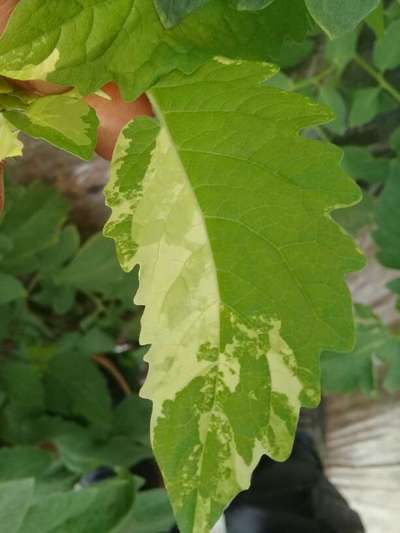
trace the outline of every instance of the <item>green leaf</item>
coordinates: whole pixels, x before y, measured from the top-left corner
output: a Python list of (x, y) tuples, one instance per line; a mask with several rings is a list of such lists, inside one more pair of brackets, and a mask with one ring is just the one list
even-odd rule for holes
[(393, 150), (400, 156), (400, 127), (398, 127), (392, 134), (390, 137), (390, 145)]
[(128, 436), (131, 440), (147, 444), (149, 440), (149, 424), (151, 412), (151, 406), (150, 402), (135, 395), (131, 395), (123, 400), (118, 406), (115, 412), (113, 431), (116, 435), (123, 435)]
[(358, 204), (344, 210), (339, 210), (333, 213), (333, 218), (347, 231), (353, 236), (357, 236), (360, 231), (366, 227), (371, 227), (375, 220), (374, 216), (375, 212), (376, 198), (366, 193), (364, 193), (362, 201)]
[(30, 508), (23, 521), (18, 533), (56, 533), (69, 531), (75, 533), (111, 533), (125, 517), (132, 507), (134, 498), (133, 482), (116, 479), (98, 484), (90, 488), (52, 494), (37, 500)]
[(8, 448), (0, 448), (0, 481), (12, 481), (29, 477), (36, 478), (41, 476), (50, 466), (53, 459), (50, 453), (42, 449), (31, 447), (16, 447)]
[(365, 181), (369, 183), (384, 183), (390, 173), (391, 159), (373, 157), (368, 148), (366, 148), (359, 146), (344, 146), (344, 154), (343, 167), (347, 173), (351, 175), (355, 179)]
[(128, 304), (132, 304), (132, 295), (136, 292), (137, 284), (137, 273), (133, 272), (128, 274), (123, 271), (118, 263), (115, 254), (115, 248), (112, 242), (104, 238), (102, 234), (97, 234), (89, 239), (80, 249), (72, 262), (54, 276), (54, 280), (58, 285), (63, 286), (72, 287), (78, 290), (98, 292), (110, 299), (120, 299), (124, 301)]
[(377, 41), (376, 41), (374, 49), (373, 57), (375, 65), (382, 71), (397, 68), (400, 64), (400, 49), (398, 42), (400, 31), (400, 20), (397, 20), (389, 25), (383, 37)]
[[(57, 436), (54, 440), (63, 462), (69, 470), (76, 473), (83, 474), (93, 471), (100, 467), (121, 468), (129, 468), (141, 461), (152, 457), (151, 448), (135, 441), (125, 436), (111, 436), (106, 439), (99, 439), (95, 432), (91, 432), (85, 429), (82, 428)], [(134, 419), (130, 422), (134, 424)]]
[(237, 4), (237, 9), (242, 10), (259, 10), (263, 9), (268, 6), (274, 2), (274, 0), (236, 0)]
[(33, 498), (34, 486), (34, 479), (25, 479), (23, 480), (0, 483), (0, 521), (2, 529), (8, 533), (20, 533), (20, 528), (26, 514)]
[(0, 162), (4, 160), (9, 157), (16, 157), (22, 155), (23, 144), (18, 138), (19, 132), (7, 120), (1, 112), (0, 114), (0, 137), (1, 141), (0, 146)]
[(33, 415), (40, 413), (44, 410), (44, 393), (39, 372), (32, 366), (19, 362), (7, 362), (1, 364), (0, 381), (1, 387), (6, 394), (9, 401), (21, 415)]
[(290, 41), (288, 40), (283, 43), (279, 56), (276, 59), (276, 63), (282, 68), (286, 69), (294, 67), (301, 63), (310, 56), (314, 48), (314, 42), (310, 39), (306, 39), (301, 42)]
[(28, 273), (38, 269), (38, 253), (53, 245), (58, 241), (60, 229), (67, 216), (67, 203), (54, 189), (37, 182), (28, 187), (18, 189), (9, 195), (7, 212), (0, 224), (0, 235), (4, 235), (12, 241), (13, 249), (2, 259), (1, 269), (13, 274)]
[(158, 533), (166, 531), (170, 531), (174, 524), (174, 519), (172, 511), (166, 491), (161, 489), (142, 491), (138, 493), (134, 505), (131, 522), (134, 533)]
[(85, 101), (81, 98), (74, 97), (67, 94), (36, 98), (31, 105), (24, 110), (18, 111), (5, 111), (5, 118), (17, 128), (33, 137), (42, 139), (57, 147), (73, 154), (83, 159), (91, 159), (96, 145), (98, 120), (95, 111), (87, 105)]
[(42, 276), (47, 277), (56, 272), (69, 260), (78, 252), (80, 244), (80, 238), (78, 230), (75, 226), (70, 225), (63, 229), (60, 234), (59, 240), (51, 247), (47, 249), (42, 253), (40, 255), (38, 259), (40, 272)]
[(380, 0), (380, 2), (376, 8), (371, 12), (365, 20), (366, 24), (373, 30), (377, 38), (382, 38), (384, 34), (385, 30), (385, 14), (384, 9), (383, 2), (384, 1)]
[(24, 287), (20, 281), (15, 277), (8, 274), (4, 274), (0, 272), (0, 305), (3, 305), (18, 299), (24, 298), (26, 296), (26, 292)]
[(350, 61), (352, 61), (356, 54), (357, 48), (357, 43), (359, 35), (358, 29), (327, 42), (325, 46), (325, 55), (326, 59), (337, 66), (340, 72), (344, 70)]
[(345, 354), (329, 352), (324, 353), (322, 357), (322, 382), (323, 390), (327, 393), (347, 393), (359, 391), (369, 395), (377, 388), (375, 367), (380, 360), (389, 363), (389, 369), (384, 384), (388, 391), (393, 392), (400, 387), (400, 339), (393, 336), (380, 320), (369, 308), (362, 306), (357, 306), (357, 341), (353, 352)]
[(380, 104), (379, 97), (381, 91), (379, 87), (371, 87), (367, 88), (359, 89), (353, 92), (353, 101), (349, 117), (349, 127), (356, 127), (361, 126), (373, 120), (380, 110)]
[(234, 58), (265, 60), (269, 57), (278, 55), (280, 47), (286, 37), (298, 40), (303, 39), (310, 26), (307, 11), (302, 0), (282, 0), (257, 13), (240, 12), (223, 0), (213, 0), (187, 17), (175, 28), (168, 30), (162, 25), (152, 0), (114, 0), (108, 3), (101, 0), (60, 0), (54, 10), (54, 0), (25, 0), (18, 4), (0, 41), (0, 73), (5, 76), (20, 79), (45, 79), (65, 85), (75, 85), (83, 95), (96, 91), (111, 79), (118, 83), (125, 99), (132, 99), (148, 88), (162, 76), (177, 69), (188, 73), (214, 56), (224, 56)]
[[(145, 359), (151, 364), (142, 395), (153, 400), (152, 442), (182, 532), (208, 532), (232, 497), (248, 486), (252, 471), (263, 452), (280, 461), (290, 454), (300, 405), (315, 406), (319, 400), (319, 353), (323, 347), (339, 350), (351, 349), (353, 337), (352, 309), (343, 274), (364, 265), (350, 238), (341, 231), (327, 214), (336, 207), (355, 204), (361, 196), (356, 185), (340, 170), (340, 150), (325, 143), (309, 141), (298, 134), (298, 130), (332, 119), (332, 113), (298, 94), (286, 93), (260, 83), (275, 73), (271, 66), (251, 63), (229, 64), (218, 60), (207, 65), (190, 78), (175, 73), (148, 92), (161, 127), (150, 119), (135, 120), (123, 131), (116, 150), (107, 198), (113, 213), (105, 232), (116, 240), (120, 258), (125, 270), (140, 264), (140, 286), (135, 302), (146, 306), (142, 321), (141, 343), (152, 345)], [(143, 175), (143, 166), (150, 160), (149, 170)]]
[(69, 353), (56, 355), (49, 363), (44, 380), (47, 404), (51, 406), (51, 410), (67, 416), (83, 416), (90, 422), (100, 427), (109, 426), (111, 422), (111, 401), (104, 377), (93, 361), (79, 353), (73, 351)]
[(174, 26), (185, 17), (197, 9), (206, 4), (210, 0), (153, 0), (158, 13), (162, 22), (166, 28), (170, 28)]
[(377, 206), (376, 215), (377, 230), (373, 235), (380, 249), (377, 256), (381, 263), (387, 267), (400, 269), (400, 226), (399, 222), (400, 218), (400, 161), (394, 160), (391, 166), (391, 170), (383, 192), (380, 196)]
[(328, 34), (332, 38), (342, 35), (355, 29), (358, 24), (378, 6), (380, 0), (304, 0), (311, 14), (316, 21)]
[(319, 96), (319, 100), (324, 104), (330, 107), (334, 112), (336, 116), (335, 120), (331, 123), (325, 126), (333, 132), (339, 135), (343, 135), (346, 131), (347, 113), (346, 106), (344, 100), (339, 91), (338, 91), (332, 87), (325, 86), (320, 89)]

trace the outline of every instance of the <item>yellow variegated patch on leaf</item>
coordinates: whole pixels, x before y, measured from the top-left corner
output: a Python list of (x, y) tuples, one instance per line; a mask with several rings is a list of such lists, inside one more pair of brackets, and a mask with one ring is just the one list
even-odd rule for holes
[(141, 343), (152, 345), (146, 357), (150, 367), (142, 395), (153, 400), (152, 442), (182, 532), (207, 533), (233, 497), (248, 486), (252, 472), (263, 453), (282, 461), (290, 454), (300, 406), (316, 406), (320, 397), (319, 355), (322, 349), (349, 350), (354, 340), (351, 302), (343, 275), (362, 266), (364, 261), (348, 235), (330, 218), (331, 210), (356, 203), (361, 196), (356, 185), (340, 168), (341, 151), (325, 143), (306, 140), (299, 133), (300, 129), (331, 120), (330, 112), (302, 96), (267, 87), (262, 82), (276, 72), (270, 65), (219, 61), (210, 62), (189, 78), (175, 72), (148, 91), (157, 119), (142, 118), (128, 125), (121, 135), (115, 154), (107, 198), (112, 211), (105, 233), (115, 239), (122, 266), (129, 271), (137, 262), (140, 266), (140, 286), (135, 302), (146, 306), (142, 322)]

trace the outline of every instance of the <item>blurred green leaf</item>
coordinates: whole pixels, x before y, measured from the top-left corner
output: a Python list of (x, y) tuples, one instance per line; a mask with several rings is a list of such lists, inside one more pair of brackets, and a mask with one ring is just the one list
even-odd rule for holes
[(381, 263), (387, 267), (400, 269), (400, 167), (400, 161), (394, 160), (391, 165), (390, 174), (385, 186), (384, 190), (379, 199), (376, 210), (376, 215), (377, 229), (374, 234), (374, 238), (380, 248), (377, 256)]
[(77, 228), (71, 225), (63, 229), (60, 234), (59, 240), (51, 247), (45, 250), (39, 257), (39, 271), (44, 276), (48, 276), (52, 273), (57, 271), (63, 266), (65, 262), (69, 260), (78, 252), (80, 243), (80, 237)]
[(24, 287), (20, 281), (12, 275), (6, 274), (0, 272), (0, 305), (3, 305), (26, 296), (26, 291)]
[(36, 478), (41, 476), (52, 464), (53, 458), (50, 452), (34, 447), (17, 447), (8, 448), (0, 448), (0, 481), (12, 481), (25, 478)]
[(54, 278), (57, 284), (69, 286), (79, 290), (96, 292), (101, 294), (110, 299), (120, 299), (127, 303), (133, 305), (132, 296), (136, 291), (138, 283), (137, 275), (137, 271), (126, 273), (122, 270), (116, 258), (115, 249), (113, 242), (99, 234), (97, 234), (85, 243), (71, 263), (57, 274)]
[(355, 236), (364, 228), (373, 224), (374, 220), (374, 213), (376, 201), (375, 197), (364, 193), (362, 201), (354, 206), (347, 209), (340, 209), (336, 210), (332, 213), (332, 217), (347, 231), (352, 235)]
[(377, 316), (373, 314), (372, 310), (364, 306), (356, 306), (356, 317), (357, 321), (356, 344), (353, 352), (344, 354), (329, 352), (322, 353), (322, 388), (327, 393), (347, 393), (357, 391), (370, 395), (377, 387), (375, 367), (379, 360), (388, 364), (389, 368), (384, 385), (391, 392), (400, 388), (400, 339), (392, 335)]
[(75, 351), (56, 355), (49, 363), (44, 379), (44, 384), (47, 404), (55, 411), (66, 416), (81, 416), (93, 424), (103, 428), (109, 427), (111, 420), (111, 401), (104, 376), (93, 361)]
[(25, 480), (12, 481), (0, 483), (0, 523), (3, 531), (9, 533), (20, 533), (22, 529), (20, 529), (33, 498), (34, 486), (34, 479), (23, 479)]
[(365, 21), (368, 26), (375, 32), (376, 37), (381, 38), (384, 34), (385, 29), (384, 10), (383, 1), (381, 0), (378, 6), (366, 17)]
[(331, 38), (339, 36), (355, 29), (358, 24), (378, 6), (380, 0), (346, 0), (342, 1), (334, 0), (304, 0), (311, 14), (319, 25), (326, 31)]
[(357, 180), (362, 180), (371, 183), (382, 183), (389, 177), (391, 161), (385, 158), (374, 158), (366, 147), (354, 146), (345, 146), (343, 149), (344, 152), (343, 167), (347, 173)]
[(39, 268), (38, 253), (53, 245), (58, 241), (60, 228), (66, 219), (68, 209), (65, 201), (54, 189), (37, 182), (28, 187), (15, 189), (8, 196), (8, 207), (4, 217), (0, 224), (0, 235), (4, 235), (12, 241), (12, 248), (2, 260), (1, 269), (14, 275), (33, 272)]
[(391, 148), (400, 156), (400, 127), (398, 127), (391, 135), (389, 140)]
[(133, 481), (128, 480), (117, 479), (97, 484), (90, 488), (57, 493), (40, 498), (33, 503), (26, 514), (18, 533), (59, 533), (63, 532), (84, 533), (111, 533), (130, 511), (133, 505), (135, 493)]
[(346, 131), (347, 113), (346, 105), (344, 100), (339, 91), (329, 86), (324, 86), (320, 88), (319, 96), (319, 100), (324, 104), (331, 108), (334, 112), (336, 117), (334, 121), (328, 124), (324, 127), (339, 135), (343, 135)]
[(356, 54), (357, 43), (359, 35), (359, 30), (355, 30), (330, 41), (327, 41), (325, 45), (325, 56), (328, 61), (336, 65), (341, 73), (346, 67), (350, 61), (352, 61)]
[(138, 493), (135, 502), (132, 515), (132, 524), (134, 533), (159, 533), (169, 531), (173, 526), (175, 521), (166, 491), (161, 489), (155, 489), (153, 490), (143, 491)]
[(44, 396), (44, 392), (39, 372), (33, 366), (19, 362), (5, 362), (0, 365), (0, 385), (7, 397), (7, 401), (16, 409), (19, 414), (28, 416), (34, 415), (43, 411), (45, 406)]
[(381, 90), (379, 87), (371, 87), (355, 90), (353, 94), (353, 101), (349, 117), (349, 127), (356, 127), (364, 125), (374, 119), (379, 112), (379, 97)]
[[(80, 428), (75, 431), (71, 431), (55, 438), (55, 442), (61, 458), (66, 467), (73, 472), (83, 474), (93, 471), (100, 467), (119, 468), (117, 467), (129, 468), (141, 461), (152, 457), (152, 453), (151, 448), (133, 440), (129, 437), (123, 436), (112, 435), (105, 438), (100, 438), (93, 432), (84, 428)], [(130, 423), (134, 424), (136, 420), (132, 419)]]
[(397, 68), (400, 64), (400, 48), (399, 44), (400, 26), (400, 20), (391, 23), (381, 38), (376, 42), (373, 55), (375, 65), (382, 71)]
[(304, 41), (298, 42), (290, 40), (285, 41), (282, 46), (280, 52), (279, 57), (276, 61), (279, 66), (284, 69), (291, 68), (301, 63), (310, 56), (314, 49), (314, 42), (310, 39), (305, 39)]

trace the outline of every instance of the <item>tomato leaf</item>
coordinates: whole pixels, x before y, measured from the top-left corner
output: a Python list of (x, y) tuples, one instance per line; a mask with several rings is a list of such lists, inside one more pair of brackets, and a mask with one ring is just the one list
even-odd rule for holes
[(151, 366), (142, 394), (153, 401), (152, 442), (182, 532), (207, 532), (232, 498), (249, 485), (251, 473), (263, 453), (282, 461), (290, 454), (300, 405), (315, 406), (320, 401), (319, 356), (321, 349), (350, 350), (354, 341), (351, 299), (343, 279), (345, 273), (363, 266), (363, 259), (348, 236), (329, 217), (330, 210), (355, 203), (361, 198), (357, 185), (340, 170), (340, 150), (325, 143), (309, 141), (298, 134), (300, 129), (333, 119), (330, 111), (297, 94), (287, 93), (260, 83), (276, 71), (266, 64), (213, 61), (188, 78), (176, 72), (148, 92), (159, 122), (148, 118), (132, 122), (122, 133), (116, 150), (107, 198), (113, 212), (105, 233), (115, 239), (123, 268), (130, 270), (137, 262), (140, 266), (140, 285), (135, 302), (146, 306), (142, 322), (141, 343), (153, 345), (145, 357)]

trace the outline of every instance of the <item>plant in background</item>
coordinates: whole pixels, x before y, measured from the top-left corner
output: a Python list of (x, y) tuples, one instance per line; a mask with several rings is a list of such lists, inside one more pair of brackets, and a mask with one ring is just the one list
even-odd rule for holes
[[(263, 452), (280, 461), (290, 454), (300, 406), (316, 407), (320, 397), (319, 355), (325, 349), (324, 365), (335, 365), (335, 353), (353, 349), (352, 305), (343, 277), (365, 263), (349, 236), (339, 228), (332, 216), (353, 232), (373, 220), (378, 192), (385, 188), (376, 210), (382, 262), (400, 269), (395, 249), (399, 249), (397, 175), (398, 132), (393, 128), (390, 145), (376, 146), (367, 138), (357, 143), (357, 134), (383, 112), (393, 112), (400, 100), (391, 72), (400, 62), (398, 45), (393, 45), (400, 17), (398, 2), (391, 2), (385, 10), (379, 0), (352, 2), (301, 0), (196, 0), (185, 2), (170, 0), (115, 0), (111, 3), (84, 1), (21, 0), (0, 42), (0, 74), (7, 78), (45, 80), (75, 87), (61, 96), (30, 97), (3, 79), (0, 92), (1, 159), (20, 154), (19, 130), (88, 159), (94, 149), (97, 119), (80, 96), (99, 91), (108, 80), (117, 81), (126, 100), (146, 92), (156, 117), (136, 119), (122, 131), (115, 151), (106, 195), (112, 214), (104, 232), (115, 240), (120, 263), (127, 272), (140, 265), (140, 283), (135, 303), (145, 305), (140, 342), (151, 347), (146, 356), (150, 369), (142, 393), (153, 402), (151, 438), (181, 532), (208, 532), (231, 499), (249, 484), (251, 473)], [(46, 272), (31, 280), (37, 305), (51, 306), (56, 313), (70, 311), (76, 289), (97, 292), (91, 274), (82, 288), (82, 256), (93, 265), (95, 252), (86, 244), (76, 258), (59, 272)], [(386, 387), (396, 389), (397, 340), (362, 309), (357, 349), (363, 350), (377, 334), (384, 336), (378, 355), (392, 363)], [(86, 416), (58, 397), (55, 385), (49, 388), (63, 415)], [(12, 263), (5, 240), (4, 275), (27, 274)], [(134, 287), (121, 286), (110, 293), (129, 301)], [(341, 389), (351, 390), (362, 380), (366, 391), (373, 385), (356, 377), (349, 386), (340, 379)], [(375, 31), (373, 50), (363, 47), (365, 31)], [(341, 151), (326, 140), (344, 146), (347, 175), (340, 166)], [(83, 321), (99, 329), (98, 309)], [(358, 377), (358, 357), (347, 356), (348, 363)], [(61, 240), (72, 246), (71, 229), (65, 228)], [(40, 364), (45, 375), (58, 358)], [(320, 35), (317, 24), (333, 39), (329, 42)], [(43, 222), (45, 228), (53, 227), (49, 212)], [(122, 276), (114, 271), (107, 279), (114, 281)], [(15, 292), (24, 290), (13, 277)], [(361, 75), (353, 85), (353, 68)], [(23, 264), (35, 264), (28, 254)], [(97, 530), (112, 531), (104, 523)], [(287, 68), (283, 74), (272, 63)], [(94, 368), (91, 358), (80, 358)]]
[[(131, 295), (137, 288), (137, 272), (123, 273), (116, 260), (111, 242), (98, 233), (82, 245), (76, 227), (66, 223), (67, 205), (60, 195), (48, 187), (36, 183), (26, 188), (12, 186), (8, 192), (8, 206), (0, 225), (1, 256), (0, 261), (0, 442), (0, 515), (3, 528), (27, 533), (54, 531), (67, 522), (73, 531), (80, 531), (83, 522), (92, 524), (90, 531), (123, 531), (127, 520), (137, 532), (149, 533), (167, 529), (174, 523), (165, 492), (161, 489), (139, 491), (145, 480), (135, 474), (135, 465), (152, 457), (149, 438), (150, 405), (137, 396), (143, 372), (142, 355), (137, 343), (137, 328), (131, 326), (139, 319), (140, 309), (131, 307)], [(10, 512), (9, 502), (17, 512)], [(108, 480), (94, 484), (103, 478)]]

